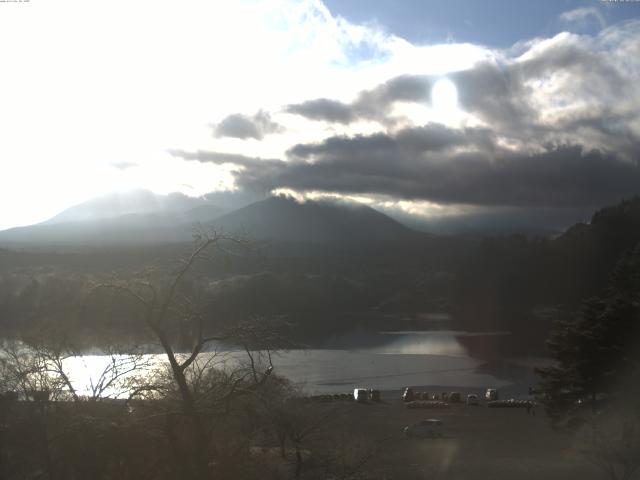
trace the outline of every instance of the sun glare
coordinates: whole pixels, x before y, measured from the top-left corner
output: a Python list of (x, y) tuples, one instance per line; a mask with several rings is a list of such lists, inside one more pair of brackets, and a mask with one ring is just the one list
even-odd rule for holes
[(443, 123), (452, 123), (457, 117), (459, 112), (458, 105), (458, 93), (455, 84), (449, 79), (444, 78), (437, 81), (432, 88), (431, 95), (431, 101), (432, 107), (439, 121)]

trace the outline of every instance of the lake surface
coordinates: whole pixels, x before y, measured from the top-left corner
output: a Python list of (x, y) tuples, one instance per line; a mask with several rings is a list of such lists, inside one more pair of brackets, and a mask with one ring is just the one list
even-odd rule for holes
[[(487, 368), (486, 361), (472, 357), (463, 344), (466, 337), (475, 336), (495, 337), (500, 336), (509, 337), (505, 332), (473, 333), (443, 330), (427, 331), (409, 331), (379, 332), (353, 337), (347, 342), (343, 339), (336, 339), (327, 347), (273, 352), (272, 359), (276, 374), (286, 377), (301, 387), (307, 394), (332, 393), (346, 393), (357, 387), (385, 390), (397, 390), (407, 386), (428, 386), (461, 387), (476, 389), (508, 387), (518, 383), (523, 385), (532, 381), (527, 372), (532, 370), (530, 366), (510, 371), (510, 376), (495, 375), (492, 368)], [(86, 386), (97, 382), (96, 378), (110, 361), (110, 357), (98, 355), (86, 355), (65, 360), (65, 366), (79, 391), (86, 391)], [(243, 352), (227, 349), (214, 355), (220, 367), (232, 368), (247, 355)], [(159, 353), (146, 356), (149, 361), (157, 366), (165, 363), (165, 357)], [(211, 352), (204, 352), (203, 359), (215, 354)]]

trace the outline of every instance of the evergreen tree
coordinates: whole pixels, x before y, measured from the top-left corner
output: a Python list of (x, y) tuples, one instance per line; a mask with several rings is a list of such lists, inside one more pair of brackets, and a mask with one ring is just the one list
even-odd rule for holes
[(640, 367), (637, 341), (640, 333), (640, 247), (622, 257), (616, 268), (606, 291), (602, 297), (596, 297), (585, 301), (581, 310), (575, 317), (562, 319), (556, 322), (548, 341), (548, 347), (557, 362), (554, 366), (537, 370), (541, 378), (541, 400), (546, 410), (555, 422), (578, 415), (587, 407), (593, 412), (609, 401), (619, 397), (636, 383)]

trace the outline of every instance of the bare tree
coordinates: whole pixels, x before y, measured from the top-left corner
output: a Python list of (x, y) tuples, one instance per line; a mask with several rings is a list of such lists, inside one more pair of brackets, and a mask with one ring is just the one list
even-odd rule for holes
[(20, 341), (7, 341), (0, 351), (0, 377), (4, 390), (15, 392), (26, 400), (41, 392), (41, 396), (45, 394), (48, 400), (70, 400), (77, 402), (84, 400), (94, 401), (120, 396), (124, 392), (136, 387), (141, 378), (150, 367), (152, 362), (142, 353), (120, 354), (117, 348), (109, 347), (104, 351), (106, 362), (102, 365), (93, 365), (85, 367), (89, 370), (87, 377), (88, 384), (82, 385), (73, 379), (72, 364), (80, 364), (85, 360), (82, 352), (71, 345), (64, 335), (57, 339), (37, 339), (32, 336), (28, 342)]
[(35, 347), (19, 341), (6, 342), (0, 354), (0, 374), (2, 386), (5, 391), (15, 392), (24, 399), (30, 399), (38, 392), (46, 392), (48, 399), (61, 399), (68, 395), (77, 400), (77, 395), (68, 377), (62, 367), (63, 358), (48, 350), (43, 346)]
[[(272, 365), (260, 372), (251, 349), (263, 332), (258, 328), (247, 323), (225, 328), (216, 333), (208, 332), (203, 306), (194, 295), (184, 294), (184, 288), (187, 277), (195, 269), (197, 262), (212, 262), (222, 256), (237, 254), (238, 249), (245, 251), (249, 245), (245, 240), (219, 233), (207, 234), (200, 232), (195, 237), (195, 246), (190, 255), (182, 260), (180, 265), (167, 283), (152, 278), (154, 271), (150, 270), (138, 280), (105, 282), (95, 286), (89, 295), (88, 300), (103, 290), (114, 292), (133, 301), (139, 308), (141, 319), (159, 342), (168, 362), (171, 379), (177, 390), (180, 408), (179, 414), (186, 420), (191, 434), (190, 447), (183, 448), (178, 440), (176, 418), (176, 411), (167, 416), (167, 433), (185, 473), (196, 479), (210, 478), (211, 456), (209, 441), (210, 436), (206, 426), (204, 405), (211, 406), (211, 389), (207, 389), (207, 395), (202, 394), (202, 382), (210, 366), (210, 362), (200, 360), (202, 353), (211, 342), (230, 341), (244, 346), (250, 360), (248, 368), (234, 370), (230, 375), (223, 375), (222, 393), (217, 389), (216, 405), (227, 403), (235, 396), (254, 391), (266, 381), (272, 370)], [(190, 350), (185, 354), (178, 352), (172, 343), (170, 332), (174, 325), (187, 326), (195, 337)], [(149, 389), (139, 388), (136, 393), (158, 390), (153, 384)]]

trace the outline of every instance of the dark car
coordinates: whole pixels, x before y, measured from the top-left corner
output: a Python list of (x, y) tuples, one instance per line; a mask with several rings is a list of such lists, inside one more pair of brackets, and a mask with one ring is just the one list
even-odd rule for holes
[(408, 387), (404, 390), (402, 397), (403, 402), (410, 402), (414, 400), (415, 396), (412, 388)]

